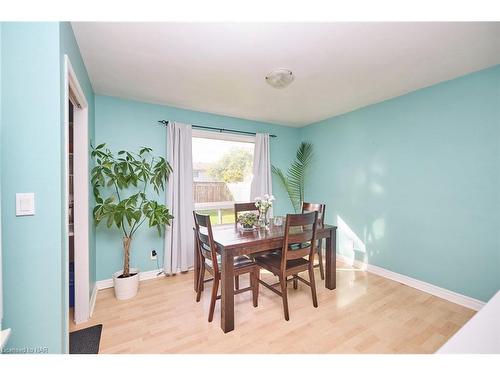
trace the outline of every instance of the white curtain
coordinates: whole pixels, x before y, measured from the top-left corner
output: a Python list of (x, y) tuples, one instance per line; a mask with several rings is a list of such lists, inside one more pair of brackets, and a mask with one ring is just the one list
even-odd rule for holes
[[(257, 133), (256, 137), (254, 153), (253, 170), (253, 176), (250, 195), (251, 200), (253, 200), (257, 197), (263, 197), (265, 194), (272, 195), (271, 163), (270, 152), (269, 134), (265, 133)], [(273, 216), (272, 206), (269, 211), (269, 217)]]
[(167, 160), (172, 167), (173, 171), (170, 176), (168, 181), (166, 197), (167, 206), (174, 218), (166, 229), (164, 252), (164, 272), (167, 274), (174, 274), (178, 272), (187, 271), (193, 264), (193, 248), (194, 244), (193, 235), (193, 184), (192, 161), (192, 130), (191, 125), (170, 121), (167, 127), (168, 131), (167, 140)]

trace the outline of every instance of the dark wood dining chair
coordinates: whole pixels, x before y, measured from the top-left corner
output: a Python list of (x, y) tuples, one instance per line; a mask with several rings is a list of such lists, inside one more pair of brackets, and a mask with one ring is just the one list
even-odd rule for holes
[[(287, 295), (287, 281), (293, 280), (295, 290), (299, 280), (307, 285), (311, 288), (312, 298), (314, 307), (318, 307), (314, 276), (314, 262), (317, 220), (318, 212), (314, 211), (309, 213), (299, 214), (288, 214), (286, 218), (283, 246), (280, 253), (270, 253), (256, 256), (255, 261), (258, 265), (272, 273), (279, 278), (279, 282), (271, 285), (261, 280), (258, 281), (272, 291), (282, 297), (285, 320), (289, 321), (289, 313)], [(308, 270), (309, 278), (308, 282), (297, 274)], [(280, 291), (274, 287), (280, 285)], [(289, 280), (288, 276), (293, 276)]]
[[(314, 211), (318, 212), (318, 227), (322, 227), (324, 225), (324, 221), (326, 206), (325, 204), (319, 204), (313, 203), (303, 202), (302, 207), (302, 213), (310, 212), (314, 212)], [(323, 260), (322, 251), (322, 239), (317, 240), (317, 244), (318, 264), (314, 266), (320, 268), (320, 275), (322, 280), (324, 280), (325, 276)]]
[[(221, 259), (216, 250), (217, 248), (214, 241), (211, 223), (209, 215), (203, 215), (193, 212), (194, 216), (196, 238), (198, 247), (198, 254), (200, 258), (200, 268), (197, 291), (196, 301), (199, 303), (204, 282), (205, 271), (208, 270), (213, 277), (213, 286), (212, 290), (208, 321), (212, 322), (214, 313), (216, 300), (222, 297), (217, 294), (219, 285), (221, 278)], [(252, 291), (254, 308), (258, 306), (259, 277), (260, 267), (254, 262), (246, 256), (239, 256), (234, 258), (234, 274), (238, 276), (246, 273), (250, 273), (250, 287), (236, 290), (235, 294)], [(211, 281), (211, 279), (205, 281)]]
[[(234, 203), (234, 212), (235, 226), (237, 226), (238, 220), (238, 214), (242, 212), (255, 212), (258, 216), (259, 212), (259, 211), (255, 205), (255, 202), (247, 202), (249, 203), (243, 202), (245, 203)], [(239, 277), (235, 275), (235, 289), (238, 290), (239, 288)]]

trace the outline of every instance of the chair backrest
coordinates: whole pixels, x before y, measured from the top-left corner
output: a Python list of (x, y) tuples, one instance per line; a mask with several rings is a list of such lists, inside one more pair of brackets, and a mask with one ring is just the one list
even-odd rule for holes
[(308, 256), (310, 262), (314, 262), (316, 231), (318, 218), (318, 214), (317, 210), (312, 212), (299, 214), (287, 214), (284, 232), (284, 241), (282, 251), (282, 260), (281, 269), (283, 272), (286, 267), (286, 261), (301, 258)]
[(207, 258), (211, 260), (215, 272), (218, 273), (219, 272), (218, 267), (216, 245), (213, 239), (213, 235), (211, 223), (209, 215), (205, 215), (199, 214), (193, 211), (197, 244), (198, 246), (200, 256), (201, 255), (202, 259)]
[(254, 202), (251, 202), (247, 203), (235, 203), (234, 206), (235, 224), (237, 224), (238, 220), (238, 213), (243, 212), (256, 212), (257, 216), (258, 214), (258, 210)]
[(324, 221), (326, 206), (325, 204), (303, 202), (302, 205), (302, 213), (310, 212), (314, 212), (314, 211), (318, 212), (318, 224), (321, 228), (324, 224)]

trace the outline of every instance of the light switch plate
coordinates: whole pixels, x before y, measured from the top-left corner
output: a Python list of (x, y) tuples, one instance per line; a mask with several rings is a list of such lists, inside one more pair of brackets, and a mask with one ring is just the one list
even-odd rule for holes
[(35, 193), (16, 193), (16, 216), (26, 216), (35, 215)]

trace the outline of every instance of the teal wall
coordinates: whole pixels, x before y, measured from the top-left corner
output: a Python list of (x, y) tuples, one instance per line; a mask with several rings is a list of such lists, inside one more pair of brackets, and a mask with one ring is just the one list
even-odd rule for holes
[[(179, 121), (187, 123), (257, 132), (269, 132), (279, 136), (271, 140), (271, 153), (272, 163), (285, 168), (294, 157), (298, 142), (298, 129), (265, 123), (186, 110), (160, 105), (150, 104), (104, 96), (96, 96), (96, 144), (107, 143), (112, 150), (126, 149), (133, 150), (143, 146), (150, 146), (157, 155), (166, 155), (166, 130), (164, 126), (157, 125), (157, 121), (162, 119)], [(109, 230), (102, 224), (97, 229), (97, 280), (110, 279), (112, 274), (122, 268), (122, 255), (121, 236), (119, 230)], [(163, 238), (159, 238), (157, 232), (145, 227), (138, 231), (132, 245), (131, 264), (135, 267), (139, 267), (141, 271), (156, 269), (156, 261), (151, 261), (149, 255), (152, 249), (159, 250), (159, 256), (160, 267), (163, 256)], [(273, 180), (273, 191), (277, 197), (275, 212), (283, 214), (292, 210), (285, 192)], [(164, 194), (160, 194), (160, 201), (165, 202)]]
[[(1, 115), (2, 130), (1, 147), (2, 235), (4, 298), (4, 327), (12, 329), (12, 335), (8, 343), (8, 348), (28, 348), (47, 347), (50, 353), (66, 353), (68, 345), (68, 265), (67, 229), (64, 218), (66, 178), (63, 174), (64, 156), (64, 54), (68, 55), (89, 104), (90, 137), (94, 137), (94, 94), (69, 23), (3, 23), (1, 37), (2, 62), (1, 67), (1, 96), (3, 104)], [(36, 212), (35, 216), (15, 217), (15, 192), (34, 192), (36, 197)], [(95, 283), (95, 233), (92, 225), (90, 253), (91, 261), (91, 288)]]
[[(63, 273), (61, 261), (62, 248), (61, 183), (61, 138), (59, 25), (55, 23), (4, 23), (2, 27), (2, 136), (1, 153), (2, 227), (4, 327), (12, 328), (12, 335), (8, 343), (8, 348), (24, 348), (47, 347), (50, 353), (58, 353), (63, 351), (64, 322), (61, 289)], [(36, 216), (15, 217), (15, 196), (16, 192), (34, 192), (36, 196)]]
[[(311, 125), (301, 129), (299, 137), (314, 143), (316, 155), (306, 194), (308, 201), (326, 201), (328, 222), (336, 221), (338, 215), (350, 228), (367, 248), (365, 253), (360, 243), (356, 244), (355, 258), (484, 301), (488, 300), (500, 287), (500, 65), (492, 68), (449, 81)], [(340, 252), (352, 257), (345, 237), (339, 234)]]

